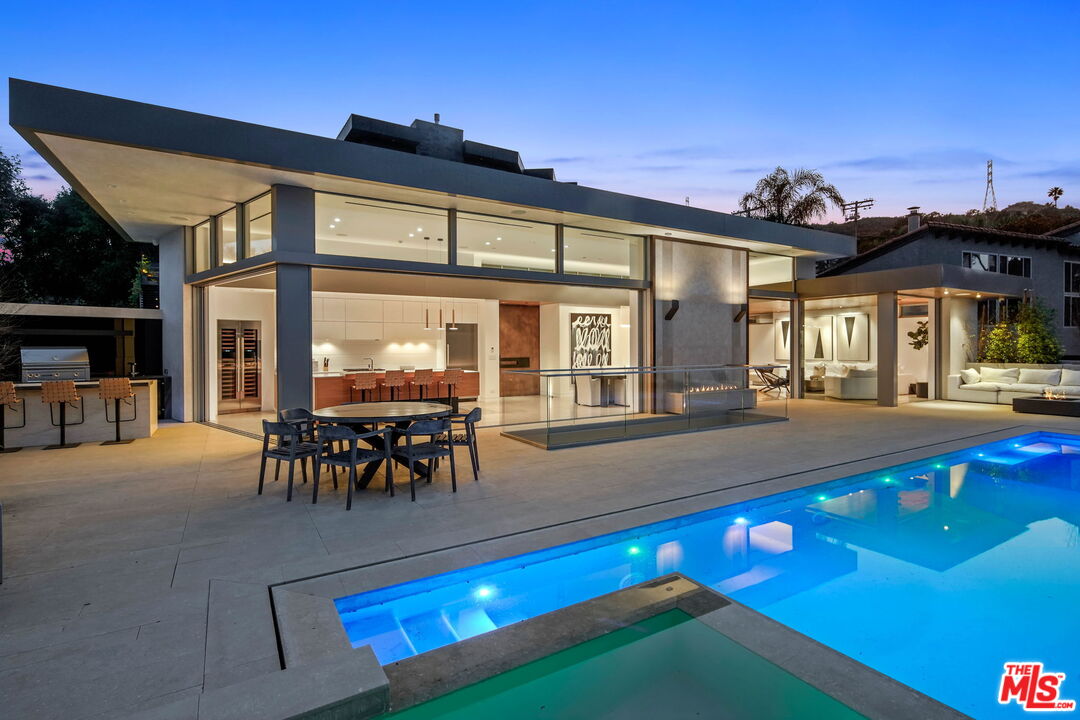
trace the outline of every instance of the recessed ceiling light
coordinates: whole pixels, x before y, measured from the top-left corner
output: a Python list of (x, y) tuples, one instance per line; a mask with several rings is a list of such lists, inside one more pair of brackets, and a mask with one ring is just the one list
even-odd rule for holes
[(549, 251), (553, 253), (556, 252), (556, 249), (553, 248)]
[(421, 227), (417, 227), (416, 231), (418, 232), (422, 232), (423, 230), (423, 228)]
[(342, 220), (338, 217), (335, 217), (334, 220), (335, 223), (339, 222)]
[(408, 236), (411, 237), (409, 238), (414, 237), (414, 233), (409, 233)]
[(328, 226), (332, 229), (336, 227), (336, 225), (335, 224), (331, 224)]
[(502, 237), (496, 237), (497, 242), (502, 240)]
[(490, 246), (492, 244), (491, 241), (485, 241), (485, 245)]

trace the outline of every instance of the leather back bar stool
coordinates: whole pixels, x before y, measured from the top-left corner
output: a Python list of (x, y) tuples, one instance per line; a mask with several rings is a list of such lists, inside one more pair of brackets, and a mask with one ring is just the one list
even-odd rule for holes
[(441, 382), (447, 387), (447, 404), (450, 404), (455, 414), (459, 412), (457, 397), (455, 395), (455, 386), (461, 383), (464, 377), (464, 370), (456, 368), (452, 368), (444, 370)]
[[(6, 448), (4, 429), (17, 429), (26, 426), (26, 407), (22, 399), (18, 398), (16, 394), (14, 383), (10, 381), (0, 382), (0, 453), (11, 453), (16, 452), (22, 448)], [(21, 424), (7, 426), (8, 414), (17, 415), (16, 408), (21, 409)]]
[(350, 387), (350, 401), (354, 400), (354, 391), (359, 391), (361, 402), (370, 402), (371, 392), (377, 390), (378, 384), (378, 376), (374, 373), (360, 373), (352, 376), (353, 381)]
[[(418, 369), (414, 371), (413, 377), (409, 385), (418, 389), (418, 400), (424, 400), (424, 393), (425, 387), (428, 387), (434, 383), (434, 371), (431, 369)], [(408, 396), (412, 396), (411, 390)]]
[[(45, 381), (41, 383), (41, 402), (50, 404), (50, 420), (52, 425), (60, 429), (60, 440), (58, 444), (46, 446), (45, 450), (62, 449), (77, 447), (80, 443), (66, 443), (66, 430), (67, 426), (83, 424), (85, 417), (83, 409), (82, 400), (77, 391), (74, 381), (70, 380), (62, 380), (58, 381)], [(80, 410), (80, 420), (75, 423), (67, 423), (66, 413), (68, 405), (75, 405)], [(59, 423), (54, 416), (54, 405), (59, 405)]]
[[(400, 398), (400, 390), (406, 385), (406, 378), (405, 371), (399, 370), (386, 370), (383, 385), (389, 388), (389, 400), (393, 401)], [(399, 392), (395, 395), (395, 389)]]
[[(104, 378), (99, 381), (98, 395), (105, 403), (105, 421), (115, 423), (115, 439), (100, 443), (105, 445), (127, 444), (133, 442), (133, 439), (121, 440), (120, 422), (131, 422), (137, 419), (137, 405), (130, 378)], [(132, 407), (132, 417), (125, 419), (121, 418), (121, 404)], [(111, 401), (113, 408), (112, 418), (109, 417), (109, 405)]]

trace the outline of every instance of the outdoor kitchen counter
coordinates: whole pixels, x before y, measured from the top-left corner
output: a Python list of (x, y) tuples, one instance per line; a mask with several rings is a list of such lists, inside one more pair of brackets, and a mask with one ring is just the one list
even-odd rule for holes
[[(50, 418), (50, 405), (40, 402), (40, 383), (16, 383), (16, 395), (23, 402), (6, 410), (4, 414), (5, 428), (5, 446), (10, 447), (27, 447), (48, 445), (59, 442), (59, 428), (52, 425)], [(75, 383), (81, 397), (82, 415), (77, 404), (67, 408), (67, 443), (98, 442), (115, 439), (115, 426), (105, 418), (105, 402), (98, 397), (98, 382), (92, 381)], [(157, 431), (158, 385), (157, 380), (132, 380), (132, 389), (135, 395), (135, 421), (120, 423), (121, 437), (125, 439), (150, 437)], [(132, 418), (132, 406), (121, 402), (121, 420)], [(21, 428), (13, 427), (21, 424), (25, 409), (26, 426)], [(54, 406), (53, 416), (59, 420), (58, 406)], [(112, 419), (112, 402), (109, 401), (109, 418)], [(83, 424), (72, 425), (84, 417)]]

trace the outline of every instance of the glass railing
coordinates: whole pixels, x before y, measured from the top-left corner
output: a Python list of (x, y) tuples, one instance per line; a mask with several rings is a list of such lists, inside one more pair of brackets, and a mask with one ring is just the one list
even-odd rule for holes
[(777, 421), (787, 419), (787, 367), (775, 365), (713, 365), (707, 366), (549, 369), (505, 371), (509, 374), (534, 377), (539, 381), (538, 418), (504, 427), (503, 435), (549, 449), (584, 445)]

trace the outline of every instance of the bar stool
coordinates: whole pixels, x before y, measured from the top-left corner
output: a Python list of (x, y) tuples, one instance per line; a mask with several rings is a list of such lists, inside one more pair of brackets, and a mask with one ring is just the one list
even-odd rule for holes
[(350, 387), (350, 401), (353, 401), (353, 391), (360, 391), (361, 402), (369, 402), (371, 391), (377, 390), (378, 384), (378, 376), (374, 373), (361, 373), (353, 376), (353, 383)]
[[(424, 388), (431, 385), (435, 382), (434, 377), (434, 371), (431, 369), (418, 369), (414, 371), (412, 380), (409, 382), (410, 388), (414, 387), (418, 388), (418, 400), (424, 400)], [(411, 390), (408, 396), (412, 396)]]
[[(74, 381), (70, 380), (62, 380), (58, 381), (45, 381), (41, 383), (41, 402), (50, 404), (50, 421), (52, 425), (60, 429), (60, 444), (45, 446), (46, 450), (71, 448), (76, 447), (81, 443), (66, 443), (66, 428), (71, 425), (79, 425), (84, 422), (85, 416), (81, 398), (77, 391)], [(75, 423), (67, 423), (66, 418), (67, 405), (76, 405), (80, 411), (80, 421)], [(59, 405), (59, 424), (54, 418), (52, 405)]]
[[(134, 422), (137, 418), (137, 405), (129, 377), (105, 378), (100, 380), (98, 390), (99, 398), (105, 401), (105, 416), (106, 422), (112, 422), (115, 426), (115, 439), (101, 443), (101, 445), (112, 445), (133, 443), (133, 439), (122, 440), (120, 432), (120, 422)], [(121, 420), (121, 404), (130, 406), (134, 410), (130, 419)], [(109, 419), (109, 406), (111, 400), (113, 407), (113, 419)]]
[(447, 387), (447, 403), (451, 405), (454, 413), (458, 413), (458, 402), (455, 396), (455, 386), (461, 383), (464, 377), (464, 370), (456, 368), (451, 368), (444, 371), (441, 382)]
[(383, 384), (390, 389), (390, 395), (389, 399), (392, 401), (399, 398), (395, 396), (395, 388), (400, 392), (401, 388), (405, 387), (406, 381), (405, 371), (399, 370), (389, 370), (385, 372)]
[[(0, 453), (12, 453), (18, 451), (22, 448), (6, 448), (4, 433), (5, 429), (17, 429), (26, 426), (26, 408), (23, 400), (17, 397), (13, 381), (0, 382)], [(6, 425), (7, 412), (15, 412), (15, 407), (20, 407), (22, 411), (21, 424), (10, 426)]]

